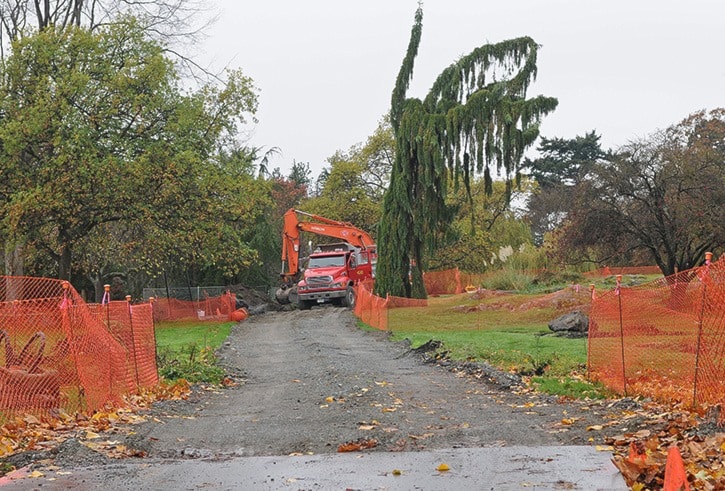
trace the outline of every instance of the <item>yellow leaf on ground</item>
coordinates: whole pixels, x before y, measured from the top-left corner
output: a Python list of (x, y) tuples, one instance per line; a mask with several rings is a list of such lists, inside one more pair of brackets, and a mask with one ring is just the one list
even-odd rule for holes
[(445, 463), (441, 463), (437, 468), (438, 471), (441, 472), (445, 472), (450, 470), (450, 469), (449, 465)]
[(96, 433), (91, 431), (87, 431), (85, 436), (87, 440), (88, 439), (96, 439), (100, 437), (100, 435)]
[(13, 447), (11, 444), (4, 442), (0, 442), (0, 457), (2, 457), (6, 455), (9, 455), (13, 453)]
[(31, 472), (28, 476), (28, 477), (37, 478), (44, 477), (44, 475), (43, 473), (36, 470), (36, 471)]

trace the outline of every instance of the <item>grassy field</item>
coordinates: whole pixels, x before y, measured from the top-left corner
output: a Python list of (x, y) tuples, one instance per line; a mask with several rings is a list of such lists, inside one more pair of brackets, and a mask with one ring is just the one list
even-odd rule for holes
[(482, 298), (467, 294), (429, 298), (428, 307), (391, 309), (388, 316), (389, 327), (395, 340), (409, 339), (414, 348), (432, 340), (441, 341), (448, 356), (455, 360), (484, 361), (503, 370), (533, 377), (532, 382), (543, 390), (555, 394), (592, 397), (601, 396), (604, 392), (581, 379), (586, 370), (587, 352), (587, 338), (567, 338), (553, 336), (548, 327), (549, 321), (568, 311), (567, 307), (578, 302), (586, 302), (586, 293), (565, 292), (557, 294), (542, 295), (524, 294), (496, 294), (486, 298)]
[(159, 374), (168, 381), (183, 378), (192, 383), (200, 382), (219, 383), (225, 375), (222, 369), (216, 366), (215, 351), (229, 335), (233, 322), (218, 323), (204, 322), (179, 322), (161, 323), (156, 326), (156, 337)]

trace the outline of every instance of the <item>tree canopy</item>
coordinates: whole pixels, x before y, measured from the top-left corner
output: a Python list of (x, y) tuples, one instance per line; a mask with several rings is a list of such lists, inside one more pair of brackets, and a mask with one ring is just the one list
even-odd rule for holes
[(425, 265), (425, 250), (433, 247), (439, 228), (451, 219), (452, 211), (445, 205), (449, 179), (457, 186), (460, 181), (468, 190), (475, 175), (482, 173), (486, 192), (492, 192), (494, 173), (503, 174), (508, 198), (523, 153), (538, 137), (540, 119), (557, 107), (557, 99), (541, 96), (527, 99), (527, 89), (536, 76), (536, 59), (539, 46), (528, 36), (492, 44), (484, 44), (452, 64), (439, 75), (424, 100), (406, 97), (422, 33), (422, 7), (416, 13), (409, 44), (392, 93), (390, 117), (396, 144), (395, 159), (384, 201), (380, 231), (376, 291), (380, 294), (422, 298), (426, 295), (422, 279), (422, 271)]
[(527, 205), (528, 211), (527, 217), (530, 223), (535, 242), (540, 246), (544, 241), (545, 235), (553, 231), (564, 221), (572, 206), (572, 197), (574, 189), (586, 176), (592, 166), (600, 160), (612, 160), (612, 153), (601, 148), (600, 137), (594, 130), (572, 139), (542, 137), (537, 149), (540, 155), (537, 159), (525, 159), (521, 167), (535, 180), (538, 187), (529, 194)]
[[(73, 248), (99, 227), (115, 222), (165, 233), (155, 234), (157, 242), (179, 250), (185, 246), (198, 246), (200, 236), (206, 236), (204, 252), (208, 258), (221, 255), (221, 249), (212, 247), (208, 237), (216, 237), (231, 257), (249, 257), (233, 230), (222, 230), (219, 212), (233, 210), (238, 216), (249, 202), (241, 203), (236, 191), (225, 192), (232, 181), (221, 172), (228, 172), (213, 161), (219, 149), (233, 141), (239, 127), (256, 112), (257, 98), (252, 81), (240, 72), (230, 72), (224, 85), (207, 85), (195, 92), (182, 92), (174, 67), (159, 44), (147, 37), (143, 28), (131, 18), (93, 31), (72, 27), (61, 29), (49, 27), (17, 40), (3, 67), (0, 91), (0, 157), (0, 205), (5, 244), (28, 243), (57, 259), (59, 277), (70, 279)], [(231, 243), (237, 246), (234, 255), (229, 249)]]
[(573, 209), (558, 236), (559, 248), (570, 257), (610, 264), (640, 250), (657, 264), (666, 276), (702, 264), (705, 252), (722, 253), (725, 242), (725, 128), (725, 108), (708, 111), (701, 111), (693, 114), (678, 124), (620, 148), (612, 162), (602, 161), (591, 167), (590, 174), (578, 187), (574, 198)]
[(389, 176), (394, 148), (391, 128), (387, 119), (383, 119), (374, 132), (365, 142), (354, 145), (347, 151), (338, 151), (328, 159), (329, 167), (324, 168), (317, 181), (317, 191), (315, 196), (305, 201), (303, 205), (305, 211), (332, 219), (351, 223), (375, 236), (380, 218), (382, 198)]

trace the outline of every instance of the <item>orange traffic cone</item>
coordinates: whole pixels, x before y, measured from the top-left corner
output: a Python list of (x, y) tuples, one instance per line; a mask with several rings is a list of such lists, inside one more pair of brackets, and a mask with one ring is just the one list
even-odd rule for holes
[(666, 462), (664, 482), (664, 491), (680, 491), (684, 485), (684, 491), (689, 491), (690, 489), (682, 458), (678, 448), (674, 445), (669, 448), (667, 462)]

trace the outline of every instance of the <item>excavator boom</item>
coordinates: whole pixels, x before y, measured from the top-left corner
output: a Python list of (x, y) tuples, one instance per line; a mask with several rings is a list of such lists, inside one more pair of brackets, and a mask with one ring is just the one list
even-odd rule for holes
[[(293, 209), (289, 209), (284, 216), (283, 243), (282, 252), (283, 270), (281, 276), (287, 280), (295, 277), (299, 271), (300, 231), (309, 232), (321, 235), (340, 239), (355, 247), (365, 250), (375, 249), (375, 242), (368, 233), (347, 222), (336, 221), (320, 216)], [(299, 221), (298, 216), (309, 217), (311, 221)]]

